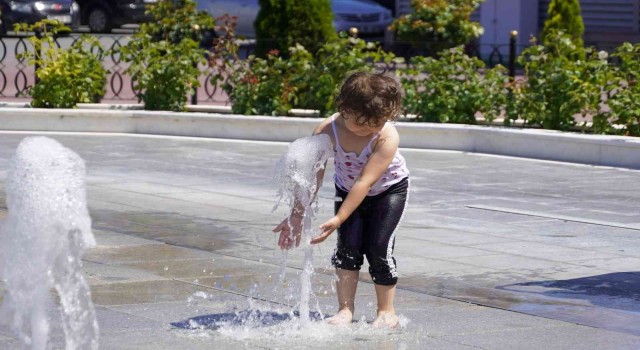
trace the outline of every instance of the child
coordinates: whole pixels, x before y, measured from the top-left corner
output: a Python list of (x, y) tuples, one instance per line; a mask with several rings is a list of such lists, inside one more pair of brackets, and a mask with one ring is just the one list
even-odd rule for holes
[[(325, 120), (315, 129), (314, 135), (325, 134), (329, 136), (334, 148), (335, 181), (336, 196), (342, 199), (335, 202), (335, 216), (320, 225), (321, 234), (311, 240), (312, 245), (321, 243), (337, 229), (338, 233), (337, 247), (331, 260), (338, 276), (337, 287), (339, 312), (326, 320), (331, 324), (347, 324), (352, 322), (354, 311), (354, 302), (360, 269), (365, 255), (370, 265), (369, 270), (374, 283), (377, 299), (377, 315), (372, 324), (377, 327), (397, 327), (398, 321), (393, 304), (397, 279), (396, 265), (393, 253), (396, 230), (402, 217), (408, 196), (409, 172), (398, 150), (399, 135), (392, 121), (396, 119), (402, 107), (402, 88), (394, 78), (381, 74), (359, 72), (351, 75), (346, 79), (336, 99), (338, 112)], [(279, 245), (283, 250), (299, 245), (304, 209), (297, 206), (273, 231), (280, 232)], [(323, 169), (318, 175), (320, 184), (324, 173)]]

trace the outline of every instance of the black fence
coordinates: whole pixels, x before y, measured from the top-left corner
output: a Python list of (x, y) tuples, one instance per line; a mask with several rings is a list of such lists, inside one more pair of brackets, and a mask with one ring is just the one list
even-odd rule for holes
[[(0, 38), (0, 101), (26, 101), (30, 100), (28, 93), (29, 86), (33, 86), (36, 81), (35, 72), (37, 68), (20, 55), (35, 49), (27, 36), (7, 35)], [(131, 37), (127, 35), (99, 35), (98, 38), (104, 50), (96, 53), (102, 60), (104, 68), (108, 71), (106, 91), (103, 100), (116, 103), (138, 103), (140, 100), (130, 77), (126, 72), (128, 66), (119, 50), (128, 43)], [(219, 87), (211, 84), (212, 75), (207, 66), (201, 66), (203, 74), (200, 78), (200, 87), (195, 95), (194, 103), (224, 104), (228, 102), (226, 95)], [(55, 38), (56, 45), (61, 48), (69, 47), (78, 40), (79, 36), (72, 33), (72, 35)], [(242, 45), (239, 54), (241, 58), (246, 58), (254, 50), (254, 45), (250, 42)]]

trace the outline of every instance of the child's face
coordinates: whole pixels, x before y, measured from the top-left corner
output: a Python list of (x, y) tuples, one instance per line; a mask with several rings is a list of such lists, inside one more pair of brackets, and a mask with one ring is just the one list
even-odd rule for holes
[(359, 136), (367, 136), (372, 135), (380, 131), (384, 126), (386, 122), (381, 122), (380, 124), (374, 125), (370, 125), (367, 123), (357, 123), (354, 117), (348, 117), (344, 119), (345, 123), (345, 127), (351, 132)]

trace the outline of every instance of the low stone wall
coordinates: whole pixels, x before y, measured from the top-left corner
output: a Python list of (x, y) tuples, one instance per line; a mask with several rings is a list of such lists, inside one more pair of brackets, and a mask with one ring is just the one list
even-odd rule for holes
[[(6, 107), (0, 108), (0, 130), (29, 131), (124, 133), (238, 139), (288, 142), (310, 134), (321, 119), (317, 118), (248, 116), (231, 114), (156, 112), (126, 109), (90, 109), (86, 106), (81, 109), (45, 109)], [(412, 148), (463, 151), (549, 160), (640, 169), (640, 139), (631, 137), (575, 134), (555, 131), (466, 125), (398, 122), (397, 127), (401, 135), (401, 147)]]

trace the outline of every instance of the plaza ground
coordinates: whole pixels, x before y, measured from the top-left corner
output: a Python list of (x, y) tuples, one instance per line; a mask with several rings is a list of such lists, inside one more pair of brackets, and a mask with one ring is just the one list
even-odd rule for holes
[[(286, 282), (277, 283), (282, 256), (271, 230), (282, 218), (284, 207), (272, 213), (276, 188), (272, 178), (275, 164), (288, 144), (214, 139), (122, 135), (45, 133), (79, 154), (86, 161), (88, 201), (98, 245), (84, 255), (84, 268), (98, 313), (101, 349), (239, 349), (329, 349), (640, 349), (640, 305), (640, 171), (456, 152), (402, 149), (411, 171), (410, 204), (397, 237), (395, 253), (400, 274), (396, 303), (403, 327), (396, 330), (376, 330), (368, 325), (375, 313), (375, 294), (367, 272), (363, 268), (356, 306), (356, 321), (352, 326), (337, 330), (317, 322), (304, 331), (285, 319), (297, 299), (302, 252), (299, 248), (288, 253)], [(331, 315), (336, 310), (335, 281), (329, 261), (335, 242), (335, 234), (315, 250), (312, 308)], [(8, 163), (17, 145), (28, 133), (0, 132), (0, 218), (6, 216), (4, 185)], [(182, 329), (179, 323), (191, 319), (220, 321), (231, 315), (242, 315), (248, 310), (260, 310), (275, 317), (275, 321), (259, 316), (242, 318), (248, 326), (232, 325), (199, 330)], [(330, 165), (319, 200), (318, 222), (332, 215), (333, 194)], [(18, 348), (18, 342), (4, 325), (0, 330), (0, 348)], [(64, 348), (64, 338), (59, 323), (53, 321), (51, 339), (54, 348)]]

